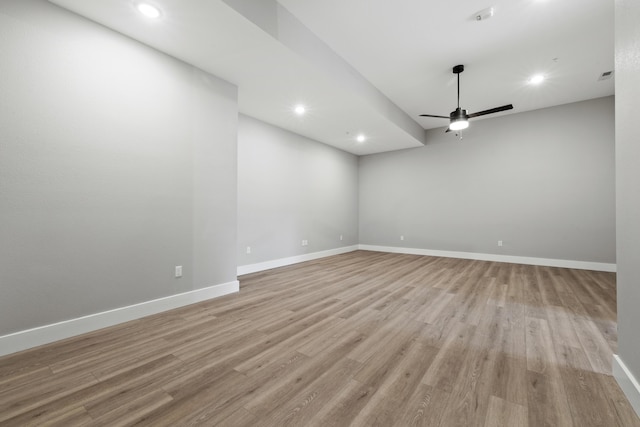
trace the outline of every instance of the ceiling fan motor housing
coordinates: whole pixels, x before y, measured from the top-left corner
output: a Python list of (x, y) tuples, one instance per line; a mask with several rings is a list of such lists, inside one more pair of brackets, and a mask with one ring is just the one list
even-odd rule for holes
[(468, 120), (468, 114), (466, 109), (462, 109), (458, 107), (456, 110), (450, 113), (450, 118), (451, 122), (456, 121), (464, 120)]

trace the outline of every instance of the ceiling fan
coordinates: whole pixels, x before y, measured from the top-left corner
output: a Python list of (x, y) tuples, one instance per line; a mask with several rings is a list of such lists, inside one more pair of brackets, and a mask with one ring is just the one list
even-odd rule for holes
[(453, 67), (453, 73), (457, 75), (458, 104), (456, 110), (450, 113), (449, 117), (445, 116), (424, 114), (420, 115), (422, 117), (445, 118), (450, 120), (450, 124), (445, 132), (453, 131), (457, 131), (465, 129), (469, 126), (469, 119), (481, 116), (508, 110), (513, 109), (513, 105), (510, 104), (474, 113), (468, 114), (466, 109), (460, 109), (460, 75), (464, 70), (464, 65), (457, 65)]

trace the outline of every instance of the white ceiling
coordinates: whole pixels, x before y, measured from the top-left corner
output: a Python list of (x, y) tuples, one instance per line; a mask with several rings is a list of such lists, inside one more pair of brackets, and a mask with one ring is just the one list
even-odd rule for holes
[[(465, 72), (461, 74), (461, 106), (473, 112), (511, 103), (515, 108), (504, 115), (610, 95), (614, 93), (613, 79), (598, 82), (599, 74), (613, 69), (614, 0), (501, 0), (482, 2), (475, 0), (322, 0), (152, 0), (164, 13), (158, 21), (151, 21), (137, 13), (132, 0), (49, 0), (59, 5), (212, 73), (238, 86), (240, 112), (358, 155), (419, 146), (425, 142), (424, 129), (446, 127), (447, 120), (417, 117), (423, 113), (447, 116), (456, 106), (455, 76), (450, 71), (455, 64), (465, 64)], [(477, 22), (474, 13), (491, 6), (495, 7), (495, 17)], [(527, 78), (536, 73), (543, 73), (548, 77), (541, 86), (527, 85)], [(296, 103), (304, 103), (310, 112), (303, 117), (296, 117), (291, 110)], [(363, 143), (356, 143), (355, 134), (362, 132), (369, 138)]]

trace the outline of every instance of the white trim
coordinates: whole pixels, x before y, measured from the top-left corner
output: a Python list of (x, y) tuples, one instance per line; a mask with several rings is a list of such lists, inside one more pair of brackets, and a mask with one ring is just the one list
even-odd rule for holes
[(613, 354), (612, 371), (614, 377), (637, 414), (640, 416), (640, 384), (617, 354)]
[(358, 245), (354, 245), (328, 250), (300, 255), (252, 264), (245, 265), (237, 267), (237, 275), (239, 276), (252, 273), (290, 265), (302, 262), (309, 261), (330, 256), (342, 254), (358, 250)]
[(478, 253), (447, 251), (413, 248), (368, 245), (358, 244), (360, 250), (409, 254), (417, 255), (478, 260), (545, 266), (599, 271), (612, 272), (616, 272), (616, 264), (593, 262), (528, 257), (507, 255)]
[(0, 336), (0, 356), (9, 354), (85, 333), (176, 308), (218, 297), (239, 291), (239, 280), (230, 282), (157, 299), (85, 316), (18, 332), (7, 335)]

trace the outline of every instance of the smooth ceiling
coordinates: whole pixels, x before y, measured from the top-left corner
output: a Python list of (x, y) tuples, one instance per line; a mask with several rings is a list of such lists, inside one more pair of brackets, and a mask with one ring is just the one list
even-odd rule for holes
[[(258, 0), (153, 0), (163, 11), (162, 19), (153, 22), (139, 15), (132, 0), (49, 0), (59, 5), (223, 78), (238, 86), (240, 112), (358, 155), (415, 147), (426, 143), (424, 129), (446, 127), (447, 120), (417, 117), (422, 113), (446, 115), (456, 107), (455, 78), (450, 69), (457, 64), (464, 64), (466, 69), (461, 76), (461, 106), (472, 112), (510, 103), (516, 107), (505, 115), (614, 94), (614, 79), (599, 81), (600, 73), (613, 70), (613, 2), (600, 0), (505, 0), (492, 3), (469, 0), (452, 1), (384, 0)], [(495, 17), (476, 22), (475, 13), (490, 6), (495, 8)], [(526, 80), (535, 73), (544, 73), (547, 78), (541, 86), (528, 85)], [(303, 117), (296, 117), (291, 110), (296, 103), (304, 103), (310, 111)], [(368, 140), (359, 144), (354, 137), (359, 133), (365, 134)], [(473, 123), (467, 134), (472, 137)]]

